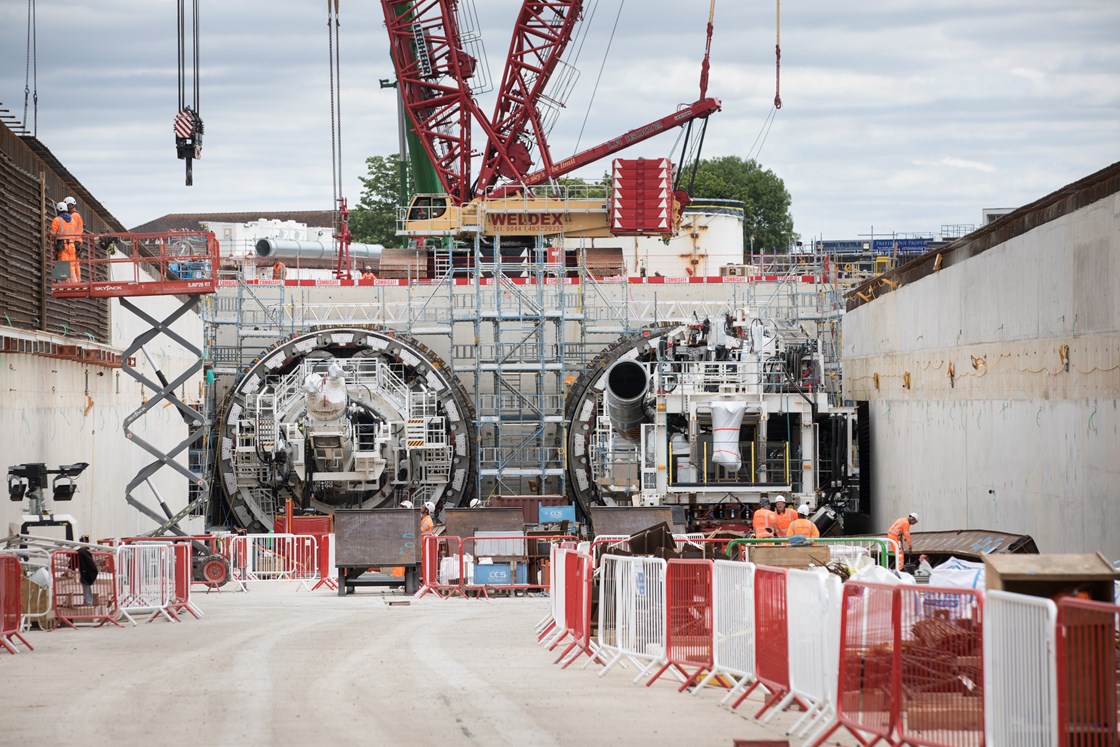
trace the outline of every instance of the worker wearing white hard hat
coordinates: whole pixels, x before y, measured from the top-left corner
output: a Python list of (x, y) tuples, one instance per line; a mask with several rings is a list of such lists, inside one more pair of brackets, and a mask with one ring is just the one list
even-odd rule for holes
[(478, 508), (483, 504), (479, 498), (474, 498), (470, 501), (469, 506), (471, 508)]
[(780, 537), (787, 536), (791, 523), (799, 517), (797, 512), (787, 509), (786, 495), (778, 494), (774, 501), (772, 527), (775, 536)]
[(413, 509), (414, 507), (413, 502), (406, 500), (400, 502), (399, 507), (405, 509)]
[(434, 520), (432, 516), (435, 506), (433, 502), (427, 500), (422, 507), (421, 528), (421, 536), (432, 535), (434, 532)]
[(784, 536), (791, 537), (803, 537), (809, 540), (819, 537), (820, 533), (818, 528), (808, 517), (811, 509), (808, 503), (801, 505), (798, 512), (801, 516), (791, 522)]
[(59, 261), (68, 263), (66, 281), (72, 283), (80, 283), (80, 268), (77, 259), (77, 241), (80, 237), (82, 230), (79, 224), (70, 213), (65, 202), (57, 202), (56, 209), (58, 215), (52, 220), (49, 231), (51, 240), (55, 244)]
[(919, 522), (919, 516), (917, 512), (911, 512), (907, 516), (900, 518), (894, 522), (888, 530), (887, 537), (896, 542), (899, 548), (899, 566), (904, 564), (905, 553), (913, 551), (910, 527)]

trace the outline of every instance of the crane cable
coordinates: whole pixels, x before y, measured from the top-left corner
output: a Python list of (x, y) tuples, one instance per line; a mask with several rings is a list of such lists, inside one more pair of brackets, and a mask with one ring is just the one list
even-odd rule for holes
[(341, 130), (341, 91), (339, 57), (340, 41), (339, 0), (327, 0), (328, 56), (330, 85), (332, 193), (333, 202), (336, 206), (342, 193), (342, 153)]
[(28, 99), (32, 92), (31, 83), (34, 82), (34, 94), (33, 99), (34, 105), (33, 114), (34, 120), (31, 132), (32, 136), (37, 136), (37, 106), (38, 102), (37, 79), (37, 13), (35, 0), (28, 0), (27, 33), (27, 44), (26, 49), (24, 105), (22, 125), (26, 133), (28, 129)]
[(776, 0), (776, 42), (775, 46), (776, 60), (776, 83), (774, 103), (774, 109), (781, 109), (782, 105), (780, 94), (780, 60), (781, 56), (780, 45), (780, 0)]
[(583, 122), (573, 150), (573, 154), (578, 152), (580, 143), (589, 117), (607, 60), (615, 35), (618, 26), (622, 11), (625, 5), (625, 0), (621, 0), (603, 58), (596, 80)]

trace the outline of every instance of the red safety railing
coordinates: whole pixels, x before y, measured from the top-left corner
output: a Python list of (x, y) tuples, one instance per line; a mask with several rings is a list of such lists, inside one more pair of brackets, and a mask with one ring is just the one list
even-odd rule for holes
[[(899, 657), (897, 638), (899, 614), (899, 598), (893, 586), (848, 581), (843, 588), (837, 709), (837, 721), (812, 744), (820, 745), (841, 727), (846, 728), (862, 744), (873, 744), (881, 739), (891, 742), (896, 720), (897, 702), (894, 696), (895, 674)], [(865, 741), (865, 737), (873, 737), (872, 742)]]
[[(771, 693), (756, 715), (756, 719), (784, 698), (790, 690), (787, 582), (787, 569), (757, 566), (754, 575), (755, 582), (756, 674), (758, 683)], [(750, 691), (733, 704), (736, 708)], [(804, 708), (804, 704), (794, 699)]]
[(175, 566), (172, 599), (166, 610), (178, 619), (178, 612), (188, 612), (196, 618), (200, 618), (200, 614), (191, 601), (193, 547), (188, 543), (178, 542), (172, 544)]
[(99, 627), (107, 622), (119, 626), (116, 620), (119, 612), (115, 578), (116, 572), (113, 553), (91, 552), (99, 571), (98, 575), (91, 588), (92, 604), (85, 604), (85, 590), (79, 578), (78, 552), (74, 551), (54, 551), (51, 557), (53, 584), (53, 599), (57, 616), (63, 624), (73, 627), (75, 622), (96, 622)]
[(898, 704), (896, 709), (899, 738), (906, 744), (925, 747), (980, 747), (984, 741), (983, 608), (981, 593), (975, 590), (901, 586), (896, 591), (900, 599), (896, 643), (896, 677), (894, 690)]
[(32, 645), (20, 634), (21, 620), (21, 585), (23, 574), (19, 558), (13, 555), (0, 555), (0, 646), (12, 654), (17, 654), (16, 643), (22, 643), (30, 650), (34, 650)]
[(584, 653), (594, 660), (598, 660), (598, 654), (591, 648), (591, 620), (593, 564), (591, 556), (578, 553), (565, 553), (565, 619), (565, 624), (572, 638), (571, 643), (567, 646), (554, 663), (564, 662), (562, 668), (566, 668)]
[(74, 250), (77, 258), (68, 260), (60, 253), (57, 258), (65, 265), (65, 271), (58, 271), (51, 292), (55, 297), (109, 297), (214, 293), (218, 287), (219, 245), (213, 234), (208, 232), (171, 232), (143, 234), (129, 233), (105, 234), (87, 234), (72, 240), (68, 239), (58, 242), (64, 251)]
[(454, 595), (465, 596), (464, 587), (465, 564), (462, 552), (462, 541), (457, 537), (426, 535), (422, 537), (421, 574), (420, 588), (416, 595), (419, 599), (429, 593), (434, 593), (443, 599)]
[[(713, 560), (668, 560), (666, 571), (666, 662), (646, 684), (650, 685), (672, 667), (686, 678), (677, 691), (682, 691), (713, 669), (714, 657)], [(688, 668), (695, 669), (690, 674)]]
[(1117, 689), (1120, 666), (1120, 606), (1072, 598), (1058, 600), (1057, 635), (1058, 702), (1059, 739), (1061, 747), (1114, 747), (1120, 743)]
[(334, 541), (334, 533), (327, 532), (314, 534), (317, 540), (317, 558), (316, 562), (319, 578), (311, 589), (313, 591), (321, 587), (336, 591), (338, 587), (337, 579), (333, 575), (335, 571), (332, 560), (332, 549)]

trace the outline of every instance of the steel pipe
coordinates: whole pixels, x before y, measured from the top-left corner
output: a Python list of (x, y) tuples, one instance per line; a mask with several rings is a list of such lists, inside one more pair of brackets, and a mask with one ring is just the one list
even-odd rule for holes
[[(311, 241), (284, 239), (262, 238), (256, 242), (255, 249), (258, 256), (263, 258), (288, 260), (299, 259), (312, 260), (323, 259), (332, 260), (337, 257), (338, 245), (336, 241)], [(384, 247), (378, 244), (351, 243), (349, 251), (352, 259), (379, 261)]]
[(632, 360), (623, 360), (615, 363), (606, 372), (605, 402), (612, 427), (619, 434), (630, 439), (637, 439), (641, 425), (649, 421), (645, 406), (645, 398), (649, 388), (650, 378), (646, 367)]

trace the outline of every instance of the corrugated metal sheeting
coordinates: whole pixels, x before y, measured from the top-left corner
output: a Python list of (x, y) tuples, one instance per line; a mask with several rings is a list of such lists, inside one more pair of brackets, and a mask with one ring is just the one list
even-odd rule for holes
[(0, 289), (0, 325), (47, 332), (101, 342), (108, 341), (109, 322), (108, 301), (104, 299), (54, 299), (50, 293), (50, 269), (54, 258), (48, 246), (47, 233), (55, 213), (53, 205), (70, 194), (76, 198), (88, 232), (96, 233), (123, 230), (122, 226), (77, 182), (42, 144), (31, 138), (21, 138), (0, 125)]

